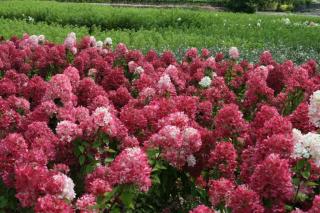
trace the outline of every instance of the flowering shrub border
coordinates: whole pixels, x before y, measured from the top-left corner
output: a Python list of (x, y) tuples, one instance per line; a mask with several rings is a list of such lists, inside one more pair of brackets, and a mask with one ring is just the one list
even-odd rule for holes
[(240, 53), (236, 47), (230, 48), (228, 57), (218, 52), (214, 56), (206, 49), (202, 49), (200, 55), (196, 48), (189, 49), (180, 63), (169, 50), (160, 56), (151, 49), (145, 56), (139, 50), (130, 50), (123, 44), (118, 44), (112, 51), (112, 38), (107, 38), (103, 43), (88, 35), (78, 42), (75, 33), (70, 33), (62, 45), (48, 42), (43, 35), (25, 35), (21, 40), (15, 37), (0, 43), (0, 163), (1, 186), (0, 207), (6, 211), (63, 212), (179, 212), (201, 213), (224, 212), (318, 212), (320, 207), (319, 185), (320, 165), (320, 78), (315, 61), (311, 60), (299, 66), (288, 60), (281, 64), (275, 62), (268, 51), (263, 52), (257, 65), (239, 59)]

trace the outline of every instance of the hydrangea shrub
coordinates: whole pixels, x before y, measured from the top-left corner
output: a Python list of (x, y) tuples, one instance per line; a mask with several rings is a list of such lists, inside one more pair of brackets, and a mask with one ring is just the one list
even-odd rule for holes
[(320, 212), (320, 135), (319, 131), (320, 115), (320, 78), (317, 61), (311, 60), (299, 66), (288, 60), (279, 65), (268, 51), (262, 53), (259, 61), (254, 64), (245, 60), (239, 61), (240, 51), (235, 47), (231, 48), (228, 55), (190, 48), (179, 62), (170, 51), (159, 54), (151, 49), (145, 56), (138, 50), (129, 50), (124, 43), (112, 48), (112, 38), (107, 38), (103, 43), (90, 36), (77, 40), (75, 33), (70, 33), (63, 44), (53, 44), (42, 35), (25, 35), (20, 39), (15, 37), (0, 43), (0, 207), (4, 212), (67, 212), (95, 213), (102, 212), (178, 212), (201, 213), (228, 212), (242, 213), (255, 212)]

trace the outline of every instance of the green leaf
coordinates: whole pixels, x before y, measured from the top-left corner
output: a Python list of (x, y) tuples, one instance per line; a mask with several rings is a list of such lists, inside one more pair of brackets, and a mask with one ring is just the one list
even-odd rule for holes
[(294, 207), (290, 205), (285, 205), (285, 209), (290, 212), (294, 210)]
[(294, 185), (298, 186), (300, 183), (300, 178), (293, 178), (292, 180)]
[(112, 162), (114, 159), (112, 158), (105, 158), (104, 162), (107, 164)]
[(311, 165), (307, 160), (305, 164), (305, 169), (302, 173), (301, 175), (306, 179), (308, 179), (310, 177)]
[(305, 194), (301, 192), (300, 191), (297, 195), (297, 200), (301, 201), (302, 202), (303, 202), (308, 199), (308, 196)]
[(121, 193), (120, 198), (123, 203), (127, 208), (132, 209), (134, 208), (134, 203), (136, 195), (136, 192), (134, 187), (130, 186), (125, 186), (125, 188), (123, 192)]
[(153, 159), (157, 157), (156, 156), (159, 154), (159, 150), (157, 149), (150, 149), (147, 151), (148, 157), (149, 159)]
[(107, 150), (108, 153), (115, 153), (117, 152), (113, 149), (109, 148)]
[(96, 166), (96, 162), (94, 162), (90, 164), (85, 167), (85, 172), (86, 174), (90, 173), (94, 170)]
[(300, 159), (302, 160), (299, 160), (294, 168), (294, 171), (297, 172), (301, 171), (305, 166), (306, 162), (306, 160), (304, 159)]
[(0, 208), (2, 208), (6, 207), (8, 203), (8, 199), (4, 196), (0, 196)]
[(83, 146), (88, 147), (92, 146), (89, 144), (91, 143), (89, 143), (85, 141), (82, 142)]
[(97, 200), (97, 204), (96, 207), (101, 209), (105, 209), (107, 204), (114, 196), (119, 190), (119, 186), (116, 187), (115, 186), (111, 192), (107, 192), (102, 196), (98, 196)]
[(80, 165), (83, 165), (85, 161), (85, 157), (86, 156), (82, 155), (79, 157), (79, 161)]
[(121, 213), (120, 209), (118, 207), (114, 206), (110, 211), (110, 213)]
[(309, 181), (306, 183), (306, 185), (311, 187), (316, 186), (320, 185), (319, 184), (315, 182)]
[(306, 179), (308, 179), (310, 176), (310, 171), (304, 170), (306, 171), (304, 171), (300, 174)]
[(107, 202), (111, 200), (111, 199), (118, 190), (120, 188), (117, 187), (115, 188), (110, 192), (106, 192), (104, 197), (104, 201)]
[(78, 147), (80, 152), (83, 153), (85, 149), (86, 148), (80, 145), (79, 147)]
[(162, 170), (166, 170), (168, 168), (166, 167), (162, 164), (162, 163), (158, 161), (157, 163), (156, 161), (156, 164), (152, 170), (152, 172), (154, 172)]
[(158, 175), (153, 175), (152, 178), (152, 183), (155, 184), (160, 184), (161, 182), (161, 181)]
[(93, 144), (92, 145), (93, 148), (97, 148), (100, 147), (101, 144), (99, 140), (95, 140)]

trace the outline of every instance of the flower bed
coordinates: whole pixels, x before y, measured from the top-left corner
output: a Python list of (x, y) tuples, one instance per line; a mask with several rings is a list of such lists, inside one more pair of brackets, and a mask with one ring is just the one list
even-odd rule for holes
[(230, 48), (228, 57), (218, 53), (213, 54), (203, 48), (200, 53), (194, 48), (188, 49), (182, 61), (178, 61), (170, 51), (159, 55), (151, 49), (145, 56), (139, 50), (130, 50), (123, 44), (118, 44), (112, 51), (112, 41), (109, 37), (103, 42), (89, 36), (77, 41), (75, 33), (70, 33), (62, 45), (51, 43), (42, 36), (24, 36), (21, 40), (15, 37), (0, 43), (0, 165), (1, 185), (0, 208), (9, 212), (33, 210), (39, 212), (101, 212), (105, 210), (112, 212), (214, 212), (218, 210), (222, 212), (318, 212), (320, 207), (319, 185), (320, 165), (320, 136), (317, 132), (320, 126), (320, 78), (315, 61), (311, 60), (299, 66), (288, 60), (281, 64), (277, 63), (267, 51), (262, 53), (259, 61), (255, 64), (239, 60), (240, 53), (236, 47)]

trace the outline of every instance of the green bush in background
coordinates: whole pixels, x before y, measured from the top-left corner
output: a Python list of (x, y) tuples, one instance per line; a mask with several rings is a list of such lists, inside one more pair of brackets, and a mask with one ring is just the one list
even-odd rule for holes
[[(131, 48), (136, 48), (145, 51), (154, 49), (160, 52), (171, 48), (179, 56), (189, 47), (208, 48), (213, 50), (226, 52), (229, 47), (236, 46), (241, 50), (243, 57), (253, 60), (263, 51), (267, 49), (271, 51), (279, 61), (289, 58), (299, 63), (309, 58), (320, 59), (320, 36), (320, 26), (309, 27), (308, 22), (320, 23), (320, 18), (292, 15), (283, 17), (257, 14), (252, 15), (244, 14), (181, 9), (152, 9), (124, 8), (72, 3), (63, 3), (43, 1), (8, 1), (0, 3), (0, 34), (8, 38), (13, 35), (21, 36), (25, 32), (32, 34), (45, 34), (49, 40), (62, 43), (68, 32), (72, 31), (76, 32), (79, 38), (88, 34), (96, 36), (98, 40), (103, 40), (107, 37), (111, 37), (115, 44), (121, 42), (125, 43)], [(290, 19), (289, 24), (284, 23), (286, 17)]]

